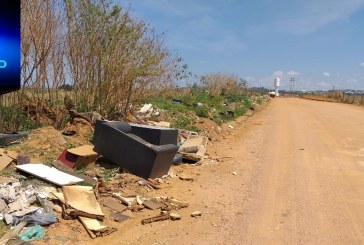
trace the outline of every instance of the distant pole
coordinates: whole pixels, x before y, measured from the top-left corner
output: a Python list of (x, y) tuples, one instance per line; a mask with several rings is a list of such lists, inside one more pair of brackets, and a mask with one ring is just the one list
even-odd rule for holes
[(295, 80), (293, 77), (291, 78), (290, 79), (290, 91), (292, 97), (293, 94)]

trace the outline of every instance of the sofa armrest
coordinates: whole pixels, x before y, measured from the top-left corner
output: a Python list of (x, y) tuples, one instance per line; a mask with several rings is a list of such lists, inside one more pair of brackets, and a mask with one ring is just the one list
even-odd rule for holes
[(171, 144), (166, 144), (168, 145), (154, 146), (152, 148), (157, 154), (170, 153), (177, 153), (178, 149), (179, 148), (175, 145)]

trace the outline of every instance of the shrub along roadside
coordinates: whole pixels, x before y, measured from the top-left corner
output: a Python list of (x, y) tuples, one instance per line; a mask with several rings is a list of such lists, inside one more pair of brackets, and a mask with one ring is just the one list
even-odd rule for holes
[[(196, 128), (192, 126), (194, 122), (198, 117), (203, 118), (209, 118), (219, 124), (225, 123), (245, 114), (247, 110), (252, 107), (253, 103), (254, 97), (246, 92), (238, 93), (232, 93), (224, 95), (211, 95), (202, 89), (194, 89), (188, 94), (175, 97), (169, 96), (156, 96), (150, 97), (144, 100), (144, 103), (150, 103), (155, 107), (166, 111), (163, 120), (167, 120), (171, 122), (171, 127), (182, 128), (192, 130), (196, 130)], [(258, 102), (262, 102), (260, 98)]]

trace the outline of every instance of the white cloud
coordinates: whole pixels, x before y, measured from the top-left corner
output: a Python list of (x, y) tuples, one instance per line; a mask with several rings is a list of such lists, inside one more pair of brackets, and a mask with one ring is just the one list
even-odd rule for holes
[[(251, 30), (260, 31), (264, 31), (272, 28), (281, 31), (300, 35), (310, 33), (318, 30), (334, 22), (345, 20), (364, 6), (364, 0), (307, 0), (303, 1), (296, 1), (294, 7), (288, 8), (285, 16), (279, 15), (275, 16), (276, 20), (272, 20), (271, 24), (260, 26), (253, 26)], [(277, 12), (280, 12), (278, 7), (271, 5), (272, 10), (278, 9)]]
[(300, 75), (300, 73), (292, 70), (292, 71), (287, 72), (286, 75), (287, 76), (291, 77), (295, 77)]
[(323, 72), (323, 75), (327, 77), (330, 77), (332, 75), (328, 72)]
[(275, 77), (277, 77), (282, 78), (284, 74), (284, 72), (279, 70), (280, 71), (277, 71), (273, 72), (272, 76)]
[(360, 63), (360, 66), (363, 67), (364, 67), (364, 62)]

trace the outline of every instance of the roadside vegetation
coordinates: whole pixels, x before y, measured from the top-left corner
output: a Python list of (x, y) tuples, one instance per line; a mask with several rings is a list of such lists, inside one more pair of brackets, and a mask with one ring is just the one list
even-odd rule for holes
[(343, 91), (319, 91), (317, 92), (310, 92), (303, 95), (304, 98), (309, 99), (322, 101), (333, 102), (348, 103), (346, 104), (364, 105), (364, 94), (360, 93), (361, 94), (357, 94)]
[[(58, 129), (63, 129), (69, 119), (68, 110), (73, 109), (79, 112), (96, 111), (107, 118), (117, 114), (121, 119), (134, 112), (143, 103), (149, 102), (161, 109), (170, 110), (172, 126), (190, 128), (196, 117), (210, 118), (219, 124), (244, 114), (253, 104), (246, 86), (246, 82), (233, 74), (213, 73), (200, 76), (193, 76), (188, 67), (177, 54), (168, 50), (164, 41), (164, 34), (159, 34), (147, 23), (133, 16), (129, 9), (116, 4), (111, 0), (35, 0), (33, 1), (22, 1), (21, 10), (22, 59), (21, 70), (22, 86), (21, 90), (0, 97), (0, 128), (4, 131), (28, 130), (50, 125)], [(173, 98), (182, 102), (173, 102)]]

